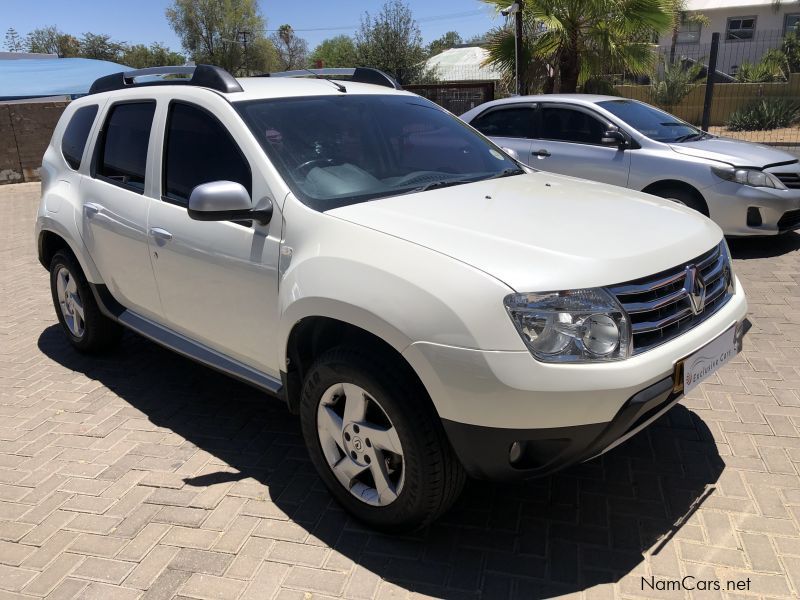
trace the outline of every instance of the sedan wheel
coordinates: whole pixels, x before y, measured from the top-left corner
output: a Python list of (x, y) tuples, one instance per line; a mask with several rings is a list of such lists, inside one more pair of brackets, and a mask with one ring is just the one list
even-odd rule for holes
[(403, 488), (405, 473), (402, 446), (393, 424), (377, 400), (360, 387), (350, 383), (339, 383), (331, 386), (322, 394), (317, 413), (317, 428), (320, 444), (329, 466), (338, 480), (353, 496), (372, 506), (386, 506), (395, 501)]
[(66, 267), (61, 266), (56, 275), (56, 281), (57, 295), (61, 312), (66, 326), (72, 334), (77, 338), (82, 338), (85, 332), (85, 314), (82, 302), (75, 278)]

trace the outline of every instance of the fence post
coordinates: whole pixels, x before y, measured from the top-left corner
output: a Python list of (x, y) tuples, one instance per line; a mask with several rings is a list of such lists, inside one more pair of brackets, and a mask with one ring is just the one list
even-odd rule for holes
[(714, 91), (714, 83), (716, 70), (720, 36), (718, 32), (712, 34), (710, 54), (707, 72), (707, 78), (701, 128), (707, 132), (709, 127), (710, 117)]

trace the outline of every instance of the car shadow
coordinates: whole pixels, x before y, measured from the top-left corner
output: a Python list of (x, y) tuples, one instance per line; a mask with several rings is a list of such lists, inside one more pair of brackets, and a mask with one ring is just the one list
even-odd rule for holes
[(252, 480), (268, 486), (268, 496), (283, 513), (319, 541), (397, 586), (442, 598), (543, 598), (588, 589), (595, 585), (634, 576), (636, 589), (640, 589), (639, 575), (631, 574), (643, 561), (643, 552), (657, 553), (710, 494), (724, 467), (707, 426), (693, 413), (680, 404), (651, 427), (602, 457), (542, 479), (514, 485), (470, 481), (456, 506), (432, 526), (412, 534), (393, 536), (373, 532), (345, 514), (328, 493), (306, 455), (297, 418), (289, 414), (284, 405), (245, 385), (181, 357), (133, 334), (126, 334), (119, 349), (104, 358), (76, 354), (56, 325), (44, 329), (38, 341), (39, 349), (52, 360), (103, 384), (155, 425), (170, 430), (186, 440), (181, 450), (192, 444), (213, 457), (201, 475), (183, 480), (196, 488), (229, 481), (252, 486)]
[(729, 237), (727, 241), (733, 258), (743, 260), (768, 258), (780, 256), (800, 249), (800, 232), (790, 232), (781, 235), (765, 237)]

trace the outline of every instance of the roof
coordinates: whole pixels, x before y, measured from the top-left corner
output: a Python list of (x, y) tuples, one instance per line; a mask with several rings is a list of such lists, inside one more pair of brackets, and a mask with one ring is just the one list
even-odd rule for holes
[(61, 95), (77, 96), (87, 94), (92, 83), (100, 77), (111, 73), (129, 70), (126, 66), (111, 62), (79, 58), (39, 58), (20, 60), (0, 60), (0, 99), (14, 99)]
[[(691, 11), (706, 11), (711, 10), (734, 9), (749, 7), (773, 6), (773, 0), (689, 0), (686, 4), (686, 10)], [(794, 3), (785, 2), (784, 5), (789, 5)]]
[(557, 102), (562, 101), (574, 103), (589, 104), (593, 104), (604, 101), (615, 100), (624, 100), (626, 99), (616, 96), (591, 94), (569, 93), (563, 94), (545, 94), (522, 96), (514, 96), (491, 102), (493, 105), (522, 102)]
[(467, 46), (448, 49), (426, 60), (426, 68), (434, 71), (438, 78), (444, 81), (497, 80), (502, 79), (502, 73), (494, 67), (482, 65), (488, 59), (489, 53), (486, 49), (478, 46)]
[[(253, 77), (249, 78), (237, 78), (244, 91), (225, 95), (232, 102), (267, 98), (330, 95), (346, 95), (341, 92), (331, 83), (323, 79), (300, 77), (296, 78), (282, 77)], [(409, 92), (403, 92), (385, 86), (352, 82), (345, 79), (337, 80), (346, 87), (347, 93), (356, 94), (376, 94), (381, 95), (402, 93), (409, 94)]]

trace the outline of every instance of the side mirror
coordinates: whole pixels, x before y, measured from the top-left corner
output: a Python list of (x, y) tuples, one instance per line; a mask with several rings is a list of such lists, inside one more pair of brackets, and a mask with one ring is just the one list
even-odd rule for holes
[(615, 145), (622, 149), (627, 145), (627, 139), (615, 126), (605, 131), (601, 139), (601, 143), (604, 145)]
[(213, 181), (196, 186), (191, 192), (188, 207), (188, 214), (190, 218), (200, 221), (255, 220), (264, 225), (270, 222), (273, 210), (271, 201), (267, 200), (267, 206), (257, 209), (253, 208), (250, 196), (242, 184), (230, 181)]
[(506, 147), (502, 147), (501, 149), (507, 154), (514, 159), (518, 161), (520, 160), (520, 158), (516, 150)]

